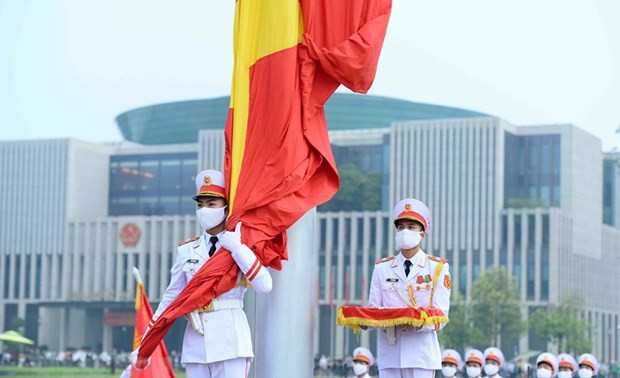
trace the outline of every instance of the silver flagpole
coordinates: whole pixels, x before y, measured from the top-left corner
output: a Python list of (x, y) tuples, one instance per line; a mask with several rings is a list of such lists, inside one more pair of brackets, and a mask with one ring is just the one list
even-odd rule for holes
[(289, 260), (283, 262), (283, 269), (279, 271), (270, 270), (273, 280), (273, 288), (270, 294), (246, 295), (246, 312), (253, 330), (255, 359), (252, 369), (252, 377), (271, 378), (287, 377), (304, 378), (313, 378), (314, 363), (313, 354), (315, 324), (316, 326), (315, 312), (318, 302), (317, 284), (318, 280), (318, 260), (315, 228), (316, 216), (316, 208), (307, 213), (288, 230), (288, 242)]

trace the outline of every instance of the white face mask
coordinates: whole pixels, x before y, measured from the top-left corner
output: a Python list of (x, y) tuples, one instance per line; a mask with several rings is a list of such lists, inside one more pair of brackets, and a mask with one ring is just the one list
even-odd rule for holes
[(477, 367), (469, 366), (466, 368), (466, 372), (468, 376), (468, 377), (473, 378), (479, 377), (481, 373), (481, 368)]
[(456, 373), (456, 368), (452, 366), (446, 366), (442, 367), (442, 373), (444, 377), (454, 377)]
[(543, 368), (538, 368), (537, 371), (536, 376), (537, 374), (537, 378), (550, 378), (552, 374), (551, 370)]
[(353, 365), (353, 370), (355, 375), (358, 376), (368, 372), (368, 365), (363, 364), (354, 362)]
[(558, 372), (558, 378), (571, 378), (573, 374), (571, 371), (562, 371)]
[(484, 370), (487, 376), (492, 376), (498, 373), (499, 369), (499, 366), (492, 364), (487, 364), (484, 366)]
[(581, 368), (578, 370), (578, 374), (579, 378), (591, 378), (593, 375), (593, 371), (587, 368)]
[(201, 226), (203, 230), (209, 230), (217, 226), (223, 222), (226, 216), (225, 210), (226, 206), (219, 208), (212, 208), (204, 207), (196, 210), (196, 214), (199, 220)]
[(395, 236), (395, 240), (397, 245), (399, 249), (404, 250), (411, 249), (419, 245), (422, 239), (420, 232), (413, 231), (406, 229), (404, 229), (397, 232)]

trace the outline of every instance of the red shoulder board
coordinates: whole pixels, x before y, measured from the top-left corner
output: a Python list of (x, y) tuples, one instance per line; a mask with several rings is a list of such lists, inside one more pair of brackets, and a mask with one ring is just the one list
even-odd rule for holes
[(395, 258), (393, 257), (395, 256), (391, 256), (383, 258), (382, 258), (375, 261), (375, 264), (383, 263), (384, 262), (390, 261)]
[(428, 255), (429, 259), (436, 262), (443, 263), (447, 263), (448, 261), (447, 259), (438, 257), (436, 256)]
[(192, 242), (199, 239), (201, 237), (199, 236), (195, 236), (193, 237), (188, 239), (184, 241), (178, 243), (178, 246), (181, 246), (190, 242)]

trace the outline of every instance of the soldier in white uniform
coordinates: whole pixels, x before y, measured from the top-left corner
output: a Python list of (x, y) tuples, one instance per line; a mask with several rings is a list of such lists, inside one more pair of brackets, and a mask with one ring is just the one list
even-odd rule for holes
[(353, 352), (353, 369), (355, 378), (372, 378), (369, 374), (370, 367), (374, 364), (374, 358), (371, 352), (367, 348), (363, 347), (357, 347)]
[(576, 361), (571, 355), (564, 353), (557, 355), (558, 365), (558, 378), (572, 378), (574, 374), (578, 369), (578, 366)]
[(541, 354), (537, 357), (536, 364), (537, 368), (536, 375), (537, 378), (548, 378), (555, 377), (558, 372), (558, 365), (557, 358), (551, 353), (546, 352)]
[(488, 347), (484, 352), (484, 357), (485, 361), (484, 370), (485, 373), (488, 378), (502, 378), (499, 374), (500, 369), (504, 363), (504, 356), (502, 352), (498, 348), (494, 347)]
[(151, 325), (177, 297), (198, 270), (222, 247), (230, 251), (233, 258), (241, 270), (235, 287), (212, 300), (210, 304), (189, 314), (189, 321), (184, 336), (181, 362), (186, 366), (187, 377), (216, 378), (246, 378), (248, 374), (253, 355), (251, 336), (247, 319), (243, 309), (243, 300), (247, 287), (251, 286), (259, 292), (266, 293), (271, 290), (272, 280), (268, 270), (262, 266), (252, 251), (240, 242), (240, 223), (234, 232), (225, 232), (226, 206), (224, 174), (214, 170), (206, 170), (199, 173), (196, 178), (197, 193), (193, 198), (197, 204), (197, 216), (204, 232), (200, 235), (180, 243), (177, 249), (177, 259), (171, 271), (171, 280), (153, 317)]
[(442, 374), (444, 378), (454, 378), (458, 370), (462, 364), (462, 360), (460, 354), (456, 350), (452, 349), (447, 349), (442, 352)]
[[(395, 240), (400, 252), (397, 256), (379, 260), (375, 266), (371, 283), (368, 306), (375, 308), (432, 307), (441, 310), (448, 317), (451, 284), (447, 260), (428, 255), (420, 248), (420, 243), (432, 229), (432, 220), (430, 210), (419, 200), (408, 198), (397, 203), (393, 211), (393, 219), (396, 230)], [(445, 324), (434, 326), (413, 327), (401, 326), (378, 329), (378, 352), (377, 359), (381, 378), (432, 378), (435, 370), (441, 369), (441, 353), (436, 332)]]
[(590, 378), (593, 376), (597, 375), (600, 366), (596, 358), (592, 354), (587, 353), (580, 355), (577, 360), (579, 369), (578, 372), (578, 378)]
[(484, 359), (482, 352), (476, 349), (469, 349), (465, 354), (466, 373), (467, 377), (472, 378), (480, 378), (481, 376)]

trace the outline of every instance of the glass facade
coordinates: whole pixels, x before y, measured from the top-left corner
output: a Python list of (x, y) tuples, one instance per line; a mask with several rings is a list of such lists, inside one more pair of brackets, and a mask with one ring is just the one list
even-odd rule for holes
[[(197, 143), (198, 133), (201, 129), (220, 130), (224, 128), (229, 108), (229, 96), (210, 99), (177, 102), (154, 105), (136, 109), (121, 114), (116, 118), (116, 122), (125, 139), (142, 144), (160, 144)], [(335, 93), (329, 99), (324, 107), (329, 130), (354, 130), (374, 128), (387, 128), (395, 121), (456, 118), (481, 117), (487, 116), (482, 113), (457, 108), (418, 103), (386, 97), (340, 93)]]
[(167, 154), (153, 154), (117, 155), (110, 158), (109, 216), (136, 215), (178, 215), (195, 214), (195, 205), (191, 198), (195, 191), (194, 179), (197, 172), (197, 153), (171, 153)]
[[(529, 301), (540, 300), (544, 301), (549, 300), (550, 264), (550, 219), (549, 214), (545, 212), (540, 217), (533, 214), (504, 214), (501, 218), (501, 233), (502, 237), (500, 245), (500, 266), (508, 267), (512, 265), (512, 275), (515, 279), (516, 286), (519, 292), (523, 294), (524, 298)], [(536, 288), (537, 269), (539, 269), (540, 279), (540, 289)], [(537, 243), (540, 243), (540, 256), (538, 259), (536, 253)], [(509, 246), (509, 236), (512, 232), (514, 242)], [(536, 228), (540, 228), (540, 235), (536, 233)], [(512, 258), (508, 253), (512, 248)], [(509, 221), (512, 216), (512, 228)]]
[(505, 207), (521, 208), (526, 207), (560, 207), (560, 135), (548, 135), (516, 136), (507, 132), (505, 132)]
[(332, 149), (337, 167), (344, 167), (349, 165), (353, 165), (362, 172), (366, 174), (376, 174), (380, 182), (380, 200), (379, 207), (375, 209), (365, 209), (368, 210), (389, 210), (389, 164), (390, 154), (389, 133), (383, 140), (383, 144), (371, 145), (360, 145), (344, 146), (332, 145)]
[(549, 232), (549, 215), (545, 213), (542, 217), (542, 235), (541, 258), (541, 262), (540, 266), (541, 272), (541, 300), (549, 300), (549, 269), (550, 257), (549, 248), (550, 250), (549, 241), (550, 237)]
[(616, 159), (604, 159), (603, 162), (603, 223), (609, 225), (614, 225), (615, 219), (614, 209), (615, 203), (614, 204), (615, 181), (618, 174), (618, 167)]

